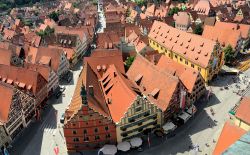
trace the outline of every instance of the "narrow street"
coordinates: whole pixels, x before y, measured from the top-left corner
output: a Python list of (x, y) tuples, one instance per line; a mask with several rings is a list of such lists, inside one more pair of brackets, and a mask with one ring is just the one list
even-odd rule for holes
[(11, 155), (50, 155), (54, 154), (54, 147), (58, 144), (60, 155), (67, 155), (66, 144), (63, 135), (62, 125), (60, 122), (61, 115), (65, 112), (65, 110), (70, 102), (73, 95), (76, 83), (82, 67), (82, 63), (80, 62), (76, 65), (76, 69), (73, 72), (73, 78), (70, 83), (62, 84), (61, 86), (66, 88), (62, 95), (61, 95), (59, 99), (51, 98), (48, 102), (48, 106), (45, 110), (42, 115), (42, 120), (32, 123), (28, 127), (13, 144), (13, 149), (9, 151)]

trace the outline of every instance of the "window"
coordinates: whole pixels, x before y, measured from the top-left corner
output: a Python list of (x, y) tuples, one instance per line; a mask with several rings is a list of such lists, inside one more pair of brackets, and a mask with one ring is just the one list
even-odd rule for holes
[(75, 142), (79, 142), (79, 138), (74, 138), (73, 141)]
[(121, 136), (125, 137), (129, 135), (127, 133), (123, 133), (122, 132)]
[(175, 55), (176, 60), (177, 59), (177, 55)]
[(194, 64), (191, 64), (191, 67), (194, 68)]
[(73, 133), (74, 135), (77, 134), (77, 131), (73, 130)]
[(106, 126), (105, 129), (107, 132), (109, 130), (108, 126)]
[(87, 130), (85, 128), (84, 130), (84, 134), (87, 134)]
[(108, 134), (106, 135), (106, 139), (110, 138), (111, 136), (112, 135)]
[(142, 122), (140, 122), (136, 125), (141, 126), (142, 124)]
[(98, 128), (95, 128), (94, 132), (97, 133), (98, 132)]
[(95, 140), (99, 140), (100, 138), (97, 134), (95, 137)]
[(72, 125), (75, 126), (77, 125), (73, 123)]
[(201, 71), (201, 69), (202, 68), (198, 67), (198, 71)]
[(161, 47), (161, 50), (163, 50), (163, 47)]
[(142, 107), (137, 107), (135, 110), (136, 112), (141, 111)]
[(102, 123), (100, 120), (99, 123)]
[(153, 42), (153, 45), (155, 45), (155, 42)]
[(188, 61), (186, 60), (185, 59), (185, 64), (188, 65)]
[(168, 54), (170, 58), (171, 56), (170, 52), (169, 54)]
[(180, 59), (181, 63), (183, 59), (181, 57)]
[(159, 47), (158, 43), (157, 46), (158, 47)]
[(89, 137), (84, 137), (84, 141), (87, 142), (85, 141), (89, 141)]

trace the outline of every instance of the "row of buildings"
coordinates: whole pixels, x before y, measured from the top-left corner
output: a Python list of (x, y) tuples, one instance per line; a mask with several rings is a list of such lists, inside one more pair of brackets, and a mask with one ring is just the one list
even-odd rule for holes
[(141, 55), (137, 55), (132, 65), (126, 73), (124, 69), (122, 53), (114, 49), (98, 49), (93, 52), (91, 56), (84, 58), (84, 66), (78, 80), (74, 94), (72, 98), (71, 102), (65, 112), (64, 131), (68, 151), (74, 151), (98, 148), (107, 143), (113, 143), (125, 141), (156, 129), (160, 129), (165, 123), (169, 122), (184, 111), (193, 108), (193, 103), (201, 97), (206, 92), (205, 83), (200, 73), (194, 69), (183, 66), (168, 58), (163, 55), (155, 54), (149, 55), (147, 59)]

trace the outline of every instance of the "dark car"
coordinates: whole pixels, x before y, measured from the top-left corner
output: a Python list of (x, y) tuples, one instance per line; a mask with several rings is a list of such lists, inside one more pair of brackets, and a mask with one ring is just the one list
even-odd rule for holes
[(64, 123), (64, 112), (61, 116), (60, 121), (60, 123)]
[(57, 99), (62, 95), (62, 91), (58, 91), (55, 95), (56, 99)]

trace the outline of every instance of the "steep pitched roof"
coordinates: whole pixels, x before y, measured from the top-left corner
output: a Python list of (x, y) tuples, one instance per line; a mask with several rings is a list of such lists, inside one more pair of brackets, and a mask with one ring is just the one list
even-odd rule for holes
[(118, 69), (120, 71), (123, 73), (125, 73), (125, 71), (122, 57), (122, 53), (118, 50), (114, 49), (115, 50), (99, 49), (94, 51), (93, 51), (91, 56), (90, 57), (86, 57), (84, 58), (84, 62), (88, 63), (92, 70), (94, 71), (98, 78), (101, 78), (104, 72), (108, 69), (111, 64), (114, 64)]
[(220, 136), (217, 143), (213, 153), (213, 155), (220, 155), (237, 140), (244, 134), (246, 133), (246, 131), (242, 129), (237, 126), (236, 126), (232, 123), (228, 121), (228, 122), (225, 123)]
[(78, 35), (81, 41), (84, 42), (84, 37), (86, 37), (85, 31), (86, 33), (86, 31), (84, 27), (76, 28), (71, 28), (64, 26), (55, 26), (55, 34), (62, 33), (62, 34), (73, 35)]
[(178, 12), (176, 15), (175, 13), (173, 17), (177, 25), (178, 24), (185, 25), (189, 25), (191, 21), (190, 22), (190, 17), (187, 12)]
[(22, 87), (26, 87), (23, 89), (28, 89), (32, 91), (35, 95), (43, 88), (39, 87), (39, 84), (47, 84), (46, 80), (41, 76), (38, 72), (30, 70), (20, 67), (8, 66), (4, 65), (0, 65), (0, 75), (2, 82), (7, 82), (9, 78), (11, 81), (12, 79), (12, 84), (15, 84), (19, 86), (22, 85)]
[[(55, 48), (44, 47), (40, 46), (39, 48), (30, 47), (28, 55), (27, 61), (29, 63), (47, 64), (50, 62), (50, 65), (55, 72), (57, 72), (59, 68), (61, 56), (65, 52), (61, 49)], [(31, 61), (28, 60), (29, 59), (31, 59)]]
[(205, 68), (208, 66), (212, 53), (213, 53), (216, 42), (208, 39), (206, 39), (200, 36), (188, 33), (185, 32), (174, 28), (162, 22), (156, 21), (154, 21), (154, 23), (149, 34), (149, 38), (157, 42), (161, 45), (173, 51), (178, 54), (195, 63), (200, 65)]
[(1, 82), (0, 83), (0, 101), (1, 99), (0, 106), (0, 123), (6, 123), (8, 120), (9, 113), (10, 111), (10, 107), (12, 102), (12, 98), (14, 94), (13, 89), (13, 87), (8, 85)]
[(244, 97), (240, 102), (240, 104), (236, 112), (236, 115), (235, 116), (239, 119), (245, 122), (250, 125), (250, 114), (249, 116), (250, 108), (250, 98), (246, 97)]
[[(178, 78), (171, 75), (164, 71), (159, 70), (156, 66), (148, 61), (142, 56), (141, 55), (137, 55), (133, 63), (130, 67), (126, 74), (127, 74), (128, 78), (136, 84), (137, 83), (141, 91), (144, 95), (148, 95), (149, 99), (154, 103), (161, 109), (164, 111), (167, 109), (170, 102), (174, 93), (177, 88), (179, 83), (179, 79)], [(157, 98), (155, 98), (151, 95), (150, 95), (155, 89), (159, 89), (159, 93)]]
[(30, 70), (36, 71), (40, 73), (47, 82), (49, 81), (50, 71), (51, 73), (51, 68), (48, 66), (36, 64), (25, 63), (24, 66), (26, 68)]
[(12, 51), (6, 49), (0, 48), (0, 64), (7, 65), (11, 65), (11, 63)]
[(230, 44), (234, 49), (237, 45), (237, 43), (241, 36), (241, 32), (239, 30), (225, 29), (225, 27), (211, 26), (205, 25), (204, 30), (202, 36), (202, 37), (216, 41), (217, 40), (219, 41), (221, 45), (226, 46)]
[(165, 56), (161, 56), (161, 57), (159, 60), (159, 61), (156, 66), (161, 70), (163, 70), (175, 76), (179, 77), (179, 78), (188, 90), (189, 93), (192, 93), (193, 87), (195, 86), (195, 82), (196, 82), (198, 78), (200, 73), (194, 69), (189, 67), (186, 67), (180, 64)]
[(139, 90), (132, 82), (128, 80), (126, 76), (119, 71), (114, 65), (111, 65), (107, 71), (100, 80), (101, 80), (102, 89), (110, 112), (112, 118), (114, 122), (119, 122), (122, 120), (121, 119), (128, 110), (128, 108), (132, 105), (135, 100), (137, 95), (135, 91), (137, 90), (139, 93)]
[(249, 38), (250, 25), (244, 24), (231, 23), (223, 22), (216, 22), (215, 25), (215, 27), (223, 27), (224, 29), (239, 30), (241, 33), (241, 35), (244, 39)]

